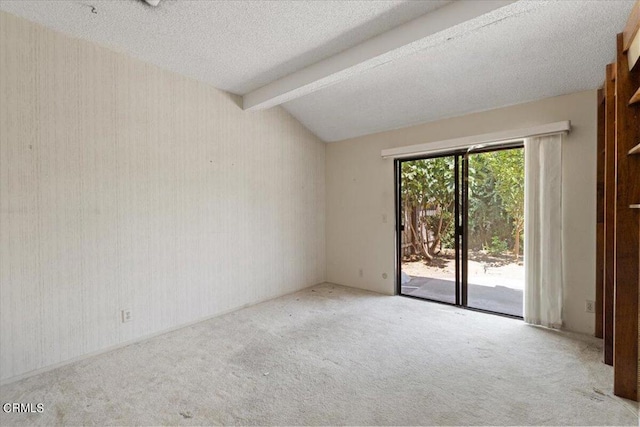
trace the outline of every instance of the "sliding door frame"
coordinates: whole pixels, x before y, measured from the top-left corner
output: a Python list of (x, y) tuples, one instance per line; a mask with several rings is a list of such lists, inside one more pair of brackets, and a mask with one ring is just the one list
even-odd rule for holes
[[(428, 301), (453, 306), (461, 307), (462, 265), (461, 259), (462, 229), (461, 219), (460, 174), (461, 162), (467, 150), (456, 150), (430, 155), (423, 155), (394, 159), (395, 191), (396, 231), (395, 253), (396, 257), (396, 294), (405, 297)], [(401, 281), (402, 251), (402, 231), (403, 233), (401, 195), (402, 177), (401, 170), (403, 162), (433, 159), (444, 157), (454, 157), (454, 214), (455, 218), (454, 229), (455, 271), (455, 303), (444, 301), (402, 294), (401, 290), (402, 286)]]
[[(468, 217), (469, 195), (468, 181), (469, 163), (469, 155), (513, 149), (524, 149), (524, 140), (500, 144), (491, 144), (487, 146), (471, 147), (469, 149), (455, 150), (429, 155), (421, 155), (394, 159), (394, 185), (396, 226), (395, 231), (395, 266), (396, 294), (405, 297), (423, 300), (506, 317), (523, 320), (522, 316), (503, 313), (468, 306)], [(455, 183), (454, 200), (454, 211), (455, 221), (454, 228), (455, 240), (454, 244), (455, 256), (455, 303), (402, 294), (401, 290), (402, 252), (402, 240), (403, 224), (401, 196), (402, 177), (401, 170), (402, 162), (433, 159), (442, 157), (454, 157), (454, 179)]]

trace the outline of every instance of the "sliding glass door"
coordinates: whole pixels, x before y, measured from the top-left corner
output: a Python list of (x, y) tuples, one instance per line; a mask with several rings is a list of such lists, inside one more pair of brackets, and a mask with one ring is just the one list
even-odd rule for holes
[(399, 165), (401, 181), (400, 192), (401, 243), (400, 272), (401, 294), (454, 304), (459, 303), (459, 247), (456, 230), (459, 201), (458, 185), (459, 175), (459, 156), (444, 156), (433, 158), (402, 161)]
[(512, 144), (498, 149), (467, 150), (434, 157), (396, 160), (397, 202), (397, 273), (398, 292), (404, 295), (517, 317), (522, 317), (524, 284), (523, 245), (524, 215), (524, 161), (522, 144)]
[(523, 256), (524, 210), (524, 153), (522, 147), (488, 152), (470, 153), (467, 157), (465, 174), (468, 178), (463, 201), (465, 206), (464, 231), (466, 274), (466, 306), (473, 308), (522, 317), (523, 313), (524, 272)]

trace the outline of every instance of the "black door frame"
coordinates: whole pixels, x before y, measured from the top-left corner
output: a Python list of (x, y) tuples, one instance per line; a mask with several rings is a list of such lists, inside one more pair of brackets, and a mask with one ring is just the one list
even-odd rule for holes
[[(394, 177), (395, 183), (394, 187), (396, 224), (395, 231), (395, 266), (396, 294), (401, 296), (454, 306), (470, 310), (498, 315), (510, 318), (521, 319), (524, 317), (467, 306), (468, 292), (468, 200), (469, 193), (468, 184), (468, 155), (519, 148), (524, 148), (524, 141), (518, 141), (499, 144), (490, 144), (475, 148), (452, 150), (430, 155), (421, 155), (394, 159)], [(402, 238), (403, 225), (402, 220), (401, 185), (402, 185), (401, 168), (402, 162), (431, 159), (442, 157), (454, 157), (454, 174), (455, 186), (454, 195), (455, 237), (454, 241), (455, 259), (455, 303), (401, 294)]]

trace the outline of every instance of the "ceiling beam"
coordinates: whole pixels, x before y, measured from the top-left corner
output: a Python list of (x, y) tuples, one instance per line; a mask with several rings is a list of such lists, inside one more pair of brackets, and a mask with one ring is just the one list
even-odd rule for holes
[[(515, 2), (507, 0), (458, 0), (415, 19), (323, 60), (297, 71), (248, 93), (243, 96), (243, 110), (260, 110), (275, 106), (311, 93), (328, 86), (357, 75), (375, 67), (424, 49), (435, 44), (432, 36)], [(477, 26), (483, 26), (491, 23), (481, 19)]]

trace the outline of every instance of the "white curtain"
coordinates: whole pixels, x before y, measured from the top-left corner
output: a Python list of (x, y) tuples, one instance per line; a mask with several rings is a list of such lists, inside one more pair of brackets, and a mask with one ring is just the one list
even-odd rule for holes
[(524, 248), (525, 283), (524, 302), (524, 319), (527, 323), (556, 328), (562, 326), (562, 284), (563, 280), (562, 261), (562, 170), (561, 166), (562, 134), (529, 138), (525, 140), (525, 223)]

